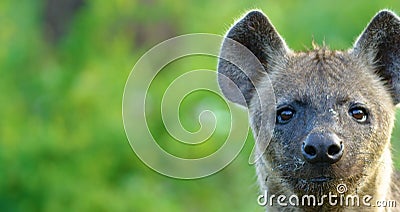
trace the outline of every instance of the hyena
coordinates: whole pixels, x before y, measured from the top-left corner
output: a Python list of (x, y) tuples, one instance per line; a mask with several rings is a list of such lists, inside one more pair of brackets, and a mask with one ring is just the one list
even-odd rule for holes
[[(260, 11), (255, 10), (248, 13), (230, 28), (222, 45), (220, 55), (227, 56), (239, 61), (246, 60), (241, 51), (227, 40), (234, 40), (247, 48), (260, 62), (262, 68), (254, 68), (251, 61), (241, 61), (251, 67), (244, 71), (226, 59), (220, 59), (218, 65), (218, 83), (226, 98), (249, 109), (251, 127), (257, 141), (267, 137), (259, 130), (262, 126), (262, 115), (268, 114), (261, 111), (259, 95), (266, 95), (264, 83), (270, 82), (275, 96), (274, 116), (275, 125), (269, 144), (265, 150), (256, 152), (256, 171), (261, 192), (276, 196), (285, 195), (279, 201), (286, 200), (286, 204), (278, 204), (278, 198), (273, 199), (265, 206), (268, 211), (389, 211), (400, 210), (400, 175), (393, 169), (390, 140), (395, 117), (395, 107), (400, 101), (400, 19), (394, 12), (383, 10), (376, 14), (349, 50), (340, 51), (332, 50), (325, 46), (315, 45), (313, 49), (303, 52), (297, 52), (290, 50), (267, 17)], [(397, 200), (397, 207), (374, 207), (378, 200)], [(329, 193), (339, 196), (330, 204), (328, 198)], [(339, 194), (338, 185), (346, 186), (346, 190)], [(350, 198), (346, 205), (346, 196)], [(359, 197), (359, 206), (355, 203)], [(302, 201), (302, 197), (307, 195), (307, 198)], [(308, 199), (312, 194), (315, 198)], [(292, 204), (288, 203), (290, 196)]]

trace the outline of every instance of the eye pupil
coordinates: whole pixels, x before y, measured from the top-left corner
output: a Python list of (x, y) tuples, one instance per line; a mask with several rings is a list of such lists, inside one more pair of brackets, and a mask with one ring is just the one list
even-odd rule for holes
[(360, 108), (354, 108), (350, 110), (350, 115), (355, 119), (360, 122), (365, 122), (367, 118), (367, 114), (365, 110), (366, 109)]
[(364, 116), (364, 114), (362, 110), (357, 110), (353, 111), (353, 117), (357, 119), (362, 119)]
[(278, 110), (277, 115), (277, 121), (282, 124), (286, 123), (291, 119), (292, 119), (294, 115), (294, 111), (292, 109), (286, 108), (284, 109)]
[(285, 111), (282, 111), (281, 115), (280, 113), (282, 120), (288, 120), (292, 118), (293, 114), (293, 112), (289, 110)]

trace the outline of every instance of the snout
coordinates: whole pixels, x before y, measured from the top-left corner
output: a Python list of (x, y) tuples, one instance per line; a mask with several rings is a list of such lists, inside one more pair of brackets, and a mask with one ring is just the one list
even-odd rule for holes
[(302, 145), (301, 150), (303, 156), (306, 161), (312, 164), (333, 164), (339, 161), (343, 155), (344, 149), (342, 142), (336, 134), (332, 133), (313, 132), (308, 135)]

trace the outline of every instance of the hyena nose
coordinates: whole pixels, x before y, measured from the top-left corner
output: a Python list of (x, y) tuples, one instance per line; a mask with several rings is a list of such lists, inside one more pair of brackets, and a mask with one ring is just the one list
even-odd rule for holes
[(320, 163), (325, 163), (332, 164), (338, 162), (341, 158), (343, 154), (343, 146), (340, 140), (335, 134), (331, 133), (311, 133), (306, 139), (303, 143), (301, 151), (305, 160), (313, 164)]

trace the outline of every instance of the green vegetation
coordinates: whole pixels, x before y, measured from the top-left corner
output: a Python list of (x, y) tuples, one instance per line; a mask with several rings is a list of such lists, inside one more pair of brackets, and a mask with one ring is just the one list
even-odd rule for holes
[[(45, 1), (22, 0), (18, 1), (4, 0), (0, 2), (0, 143), (0, 211), (263, 211), (256, 203), (257, 189), (253, 167), (247, 164), (253, 141), (250, 134), (244, 149), (235, 161), (219, 173), (199, 180), (177, 180), (163, 176), (146, 167), (133, 153), (125, 136), (121, 114), (122, 96), (126, 80), (133, 66), (142, 54), (158, 43), (174, 36), (188, 33), (201, 32), (223, 34), (234, 20), (247, 10), (254, 8), (262, 9), (270, 18), (292, 49), (301, 50), (311, 47), (312, 35), (318, 43), (326, 42), (331, 48), (348, 48), (369, 20), (379, 9), (388, 8), (400, 12), (400, 1), (394, 0), (378, 1), (348, 0), (326, 1), (317, 0), (247, 1), (175, 0), (148, 0), (86, 1), (63, 23), (64, 29), (60, 35), (52, 34), (49, 25), (54, 18), (45, 16), (49, 9)], [(183, 101), (181, 112), (182, 123), (190, 130), (198, 129), (197, 114), (193, 115), (193, 108), (207, 102), (209, 107), (227, 108), (219, 97), (201, 92)], [(203, 59), (175, 64), (174, 69), (187, 70), (202, 68), (215, 69), (216, 60)], [(155, 137), (162, 141), (171, 139), (165, 132), (160, 116), (157, 112), (147, 117)], [(151, 88), (155, 97), (160, 97), (171, 78), (161, 76), (155, 81), (160, 84)], [(397, 168), (400, 168), (400, 131), (398, 122), (393, 138)], [(208, 144), (202, 150), (208, 154), (220, 146), (224, 136), (217, 135), (215, 144)], [(160, 100), (156, 99), (153, 104), (158, 111)], [(196, 155), (201, 157), (203, 153), (190, 149)], [(164, 143), (163, 148), (170, 148)]]

